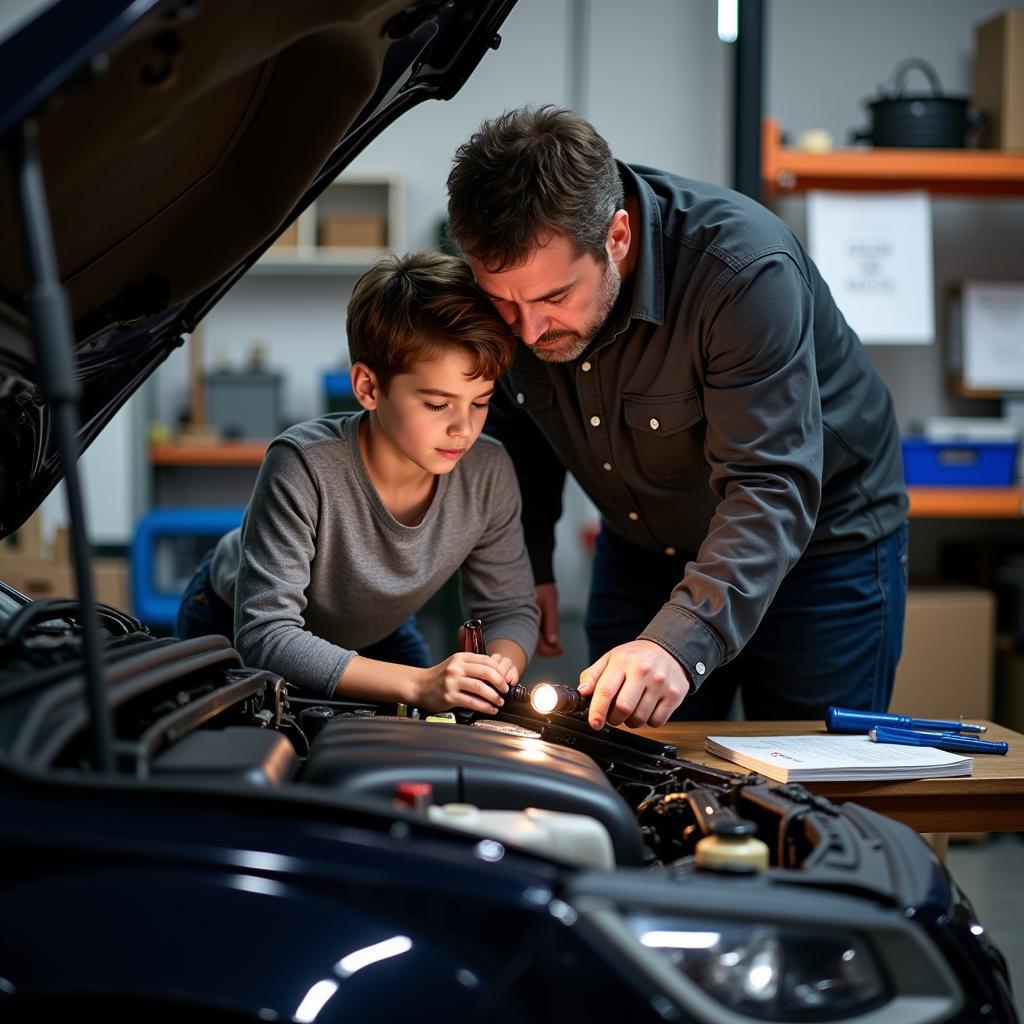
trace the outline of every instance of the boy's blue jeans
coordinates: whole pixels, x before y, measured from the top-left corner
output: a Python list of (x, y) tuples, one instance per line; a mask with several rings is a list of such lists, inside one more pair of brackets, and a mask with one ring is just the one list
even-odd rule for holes
[[(213, 553), (212, 549), (205, 554), (183, 594), (177, 617), (176, 634), (181, 639), (210, 635), (223, 635), (233, 643), (233, 609), (216, 594), (210, 583), (210, 569)], [(410, 617), (391, 634), (382, 640), (359, 649), (358, 653), (364, 657), (417, 667), (429, 667), (431, 663), (427, 645), (416, 625), (415, 617)]]
[[(744, 714), (748, 720), (823, 719), (828, 705), (876, 711), (887, 710), (902, 645), (907, 581), (907, 523), (877, 543), (856, 551), (801, 558), (784, 580), (753, 637), (732, 662), (718, 667), (672, 716), (676, 720), (726, 719), (738, 688), (742, 695)], [(585, 622), (591, 662), (615, 646), (636, 639), (683, 575), (686, 556), (670, 557), (638, 547), (604, 526), (597, 538), (589, 603)]]

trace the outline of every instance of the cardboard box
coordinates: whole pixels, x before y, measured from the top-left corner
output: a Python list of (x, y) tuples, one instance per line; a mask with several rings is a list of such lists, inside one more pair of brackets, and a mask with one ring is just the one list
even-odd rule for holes
[(1009, 150), (1024, 150), (1024, 8), (1019, 7), (1006, 10), (975, 28), (974, 83), (974, 101), (988, 119), (979, 134), (979, 146)]
[(1019, 732), (1024, 732), (1024, 653), (1011, 649), (999, 651), (998, 666), (998, 676), (993, 721)]
[(386, 243), (386, 224), (384, 218), (374, 214), (332, 213), (321, 216), (319, 224), (319, 244), (323, 247), (384, 247)]
[[(32, 599), (76, 597), (77, 591), (70, 557), (68, 533), (66, 527), (57, 527), (48, 544), (43, 540), (41, 511), (37, 511), (22, 527), (0, 542), (0, 580)], [(98, 601), (126, 611), (131, 607), (128, 563), (126, 559), (100, 558), (92, 561), (94, 584)]]
[[(36, 561), (25, 559), (0, 560), (0, 579), (29, 598), (35, 599), (75, 597), (77, 593), (72, 565), (65, 562)], [(94, 585), (97, 601), (114, 606), (120, 610), (130, 610), (129, 570), (127, 561), (123, 559), (95, 559), (92, 564)]]
[(991, 719), (993, 711), (995, 596), (991, 591), (979, 588), (945, 587), (912, 587), (908, 594), (903, 653), (898, 667), (890, 711), (919, 717), (966, 718)]
[(48, 556), (43, 542), (41, 513), (37, 512), (20, 527), (7, 537), (0, 540), (0, 561), (5, 563), (14, 559), (41, 560)]

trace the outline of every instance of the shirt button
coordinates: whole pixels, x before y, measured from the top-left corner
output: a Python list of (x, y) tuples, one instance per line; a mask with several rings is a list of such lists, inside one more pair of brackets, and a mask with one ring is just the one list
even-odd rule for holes
[(590, 425), (593, 427), (597, 427), (601, 425), (601, 420), (599, 416), (592, 416), (589, 421)]
[(584, 372), (589, 372), (593, 365), (588, 361), (586, 361), (581, 364), (581, 370)]
[(659, 420), (655, 418), (650, 418), (649, 424), (652, 430), (657, 430), (660, 426)]
[(522, 392), (518, 392), (515, 397), (517, 403), (521, 405), (525, 402), (525, 396)]
[(603, 462), (603, 469), (610, 472), (614, 466), (609, 462)]
[(628, 512), (628, 518), (632, 521), (636, 521), (639, 519), (639, 515), (635, 512)]
[(665, 548), (664, 553), (668, 556), (674, 556), (676, 553), (676, 549), (672, 546)]
[(706, 666), (702, 661), (698, 661), (695, 665), (695, 669), (698, 675), (704, 675), (706, 671)]

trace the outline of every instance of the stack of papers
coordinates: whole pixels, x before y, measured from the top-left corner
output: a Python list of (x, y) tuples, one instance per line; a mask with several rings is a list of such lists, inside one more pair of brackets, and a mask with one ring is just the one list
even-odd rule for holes
[(705, 746), (708, 751), (779, 782), (877, 780), (937, 778), (971, 775), (973, 762), (972, 757), (933, 748), (874, 742), (866, 735), (827, 735), (751, 736), (707, 736)]

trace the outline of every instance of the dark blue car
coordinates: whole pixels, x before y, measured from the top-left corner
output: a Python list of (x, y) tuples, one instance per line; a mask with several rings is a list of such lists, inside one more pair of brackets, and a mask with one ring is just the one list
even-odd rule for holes
[[(541, 713), (511, 701), (496, 721), (443, 723), (398, 716), (393, 709), (303, 699), (282, 678), (246, 667), (225, 640), (156, 638), (121, 610), (91, 604), (87, 583), (82, 601), (31, 601), (0, 585), (0, 1020), (449, 1021), (845, 1021), (906, 1023), (1015, 1021), (1004, 961), (932, 850), (910, 829), (851, 803), (840, 808), (799, 788), (679, 761), (671, 748), (613, 729), (594, 733), (570, 710)], [(0, 537), (21, 526), (118, 409), (288, 225), (374, 136), (421, 100), (453, 96), (491, 46), (514, 0), (63, 0), (31, 6), (0, 41), (0, 475)]]

